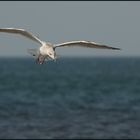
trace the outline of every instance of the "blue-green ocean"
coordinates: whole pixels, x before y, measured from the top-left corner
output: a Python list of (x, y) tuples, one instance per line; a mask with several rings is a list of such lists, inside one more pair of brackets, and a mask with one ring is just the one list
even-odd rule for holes
[(78, 138), (115, 138), (140, 138), (140, 58), (98, 58), (60, 58), (57, 62), (50, 61), (42, 65), (37, 65), (34, 59), (26, 58), (1, 58), (0, 61), (0, 138), (4, 139), (8, 138), (12, 139), (27, 138), (59, 138), (63, 139)]

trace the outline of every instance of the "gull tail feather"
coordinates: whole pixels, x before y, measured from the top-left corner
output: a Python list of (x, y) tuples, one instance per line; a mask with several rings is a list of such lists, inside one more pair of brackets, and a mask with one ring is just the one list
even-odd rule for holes
[(28, 49), (28, 51), (27, 49), (28, 53), (32, 55), (33, 56), (38, 56), (38, 49)]

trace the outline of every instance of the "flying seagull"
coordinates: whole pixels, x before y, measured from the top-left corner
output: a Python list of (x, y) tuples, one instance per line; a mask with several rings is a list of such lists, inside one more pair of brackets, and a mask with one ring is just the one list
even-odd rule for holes
[(36, 60), (37, 64), (43, 64), (45, 60), (46, 59), (50, 59), (55, 60), (56, 58), (56, 54), (55, 49), (58, 47), (62, 47), (69, 46), (67, 47), (77, 46), (93, 48), (103, 49), (107, 49), (120, 50), (120, 48), (108, 47), (110, 46), (99, 44), (94, 42), (81, 40), (82, 41), (74, 41), (66, 42), (58, 44), (53, 44), (49, 42), (45, 42), (41, 40), (36, 36), (29, 32), (23, 29), (15, 28), (0, 28), (0, 32), (9, 33), (18, 34), (28, 38), (32, 40), (37, 42), (38, 43), (42, 45), (39, 48), (35, 49), (28, 49), (28, 52), (32, 55), (36, 57)]

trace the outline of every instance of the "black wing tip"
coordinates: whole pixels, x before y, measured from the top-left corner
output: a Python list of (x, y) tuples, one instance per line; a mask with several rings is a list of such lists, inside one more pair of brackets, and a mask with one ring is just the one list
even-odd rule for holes
[(113, 47), (110, 49), (117, 50), (123, 50), (120, 48), (113, 48)]
[(118, 48), (105, 45), (102, 45), (103, 48), (115, 50), (123, 50), (120, 48)]

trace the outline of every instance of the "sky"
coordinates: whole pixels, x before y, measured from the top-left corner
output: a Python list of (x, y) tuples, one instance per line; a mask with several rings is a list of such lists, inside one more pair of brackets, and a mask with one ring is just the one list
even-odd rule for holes
[[(0, 1), (0, 28), (9, 27), (22, 28), (38, 36), (41, 40), (51, 42), (55, 44), (60, 43), (67, 41), (78, 40), (84, 40), (93, 41), (97, 43), (108, 45), (114, 47), (118, 47), (122, 49), (121, 51), (107, 50), (96, 49), (76, 47), (70, 48), (71, 47), (59, 48), (56, 49), (58, 56), (120, 56), (140, 56), (140, 1)], [(4, 33), (0, 33), (0, 56), (17, 56), (21, 57), (24, 56), (26, 57), (30, 55), (26, 52), (28, 48), (36, 48), (40, 45), (22, 36)]]

